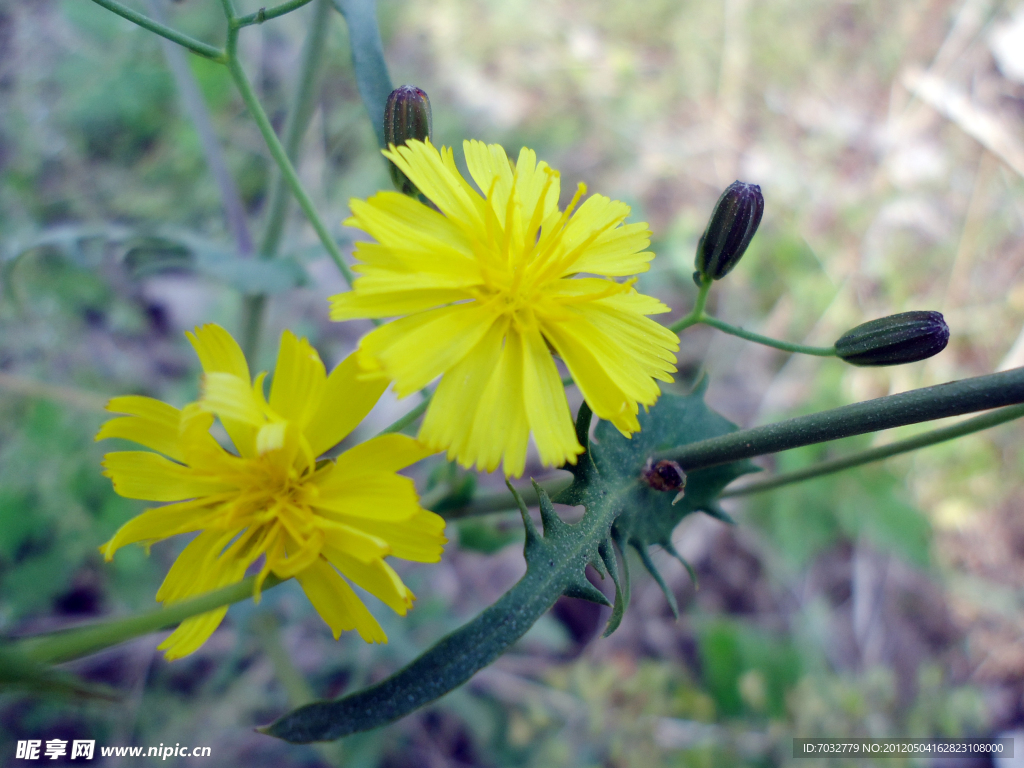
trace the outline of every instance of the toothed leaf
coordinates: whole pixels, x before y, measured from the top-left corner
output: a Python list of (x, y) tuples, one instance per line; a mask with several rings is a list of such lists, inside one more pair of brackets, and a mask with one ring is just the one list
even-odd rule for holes
[[(586, 565), (607, 569), (617, 589), (607, 633), (618, 627), (629, 601), (629, 570), (624, 556), (626, 544), (633, 546), (661, 584), (674, 611), (674, 598), (651, 563), (648, 546), (670, 544), (670, 533), (682, 518), (698, 509), (714, 509), (714, 500), (729, 481), (756, 468), (748, 460), (689, 474), (683, 499), (673, 506), (674, 492), (656, 492), (641, 479), (647, 460), (656, 453), (734, 431), (737, 427), (705, 407), (702, 386), (687, 396), (664, 394), (650, 412), (639, 414), (642, 431), (626, 439), (605, 421), (596, 426), (594, 442), (589, 441), (590, 411), (584, 404), (577, 418), (577, 436), (587, 451), (578, 457), (576, 465), (563, 467), (573, 473), (573, 484), (555, 496), (555, 502), (586, 507), (584, 517), (574, 525), (562, 521), (544, 490), (537, 486), (544, 531), (537, 531), (519, 494), (512, 490), (524, 520), (526, 573), (501, 599), (387, 679), (336, 701), (311, 703), (292, 712), (262, 730), (271, 735), (294, 742), (331, 740), (395, 721), (456, 688), (511, 647), (564, 594), (609, 605), (608, 599), (585, 578)], [(623, 556), (621, 582), (616, 561), (615, 546)]]

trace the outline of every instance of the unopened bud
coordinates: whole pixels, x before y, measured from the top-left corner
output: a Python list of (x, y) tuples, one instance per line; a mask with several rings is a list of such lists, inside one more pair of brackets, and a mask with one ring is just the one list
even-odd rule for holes
[(723, 192), (718, 201), (697, 247), (695, 267), (704, 279), (719, 280), (735, 267), (746, 250), (760, 223), (764, 209), (764, 198), (758, 185), (735, 181)]
[[(424, 141), (431, 138), (432, 125), (431, 108), (427, 94), (416, 86), (404, 85), (391, 92), (386, 102), (383, 125), (385, 143), (387, 147), (404, 145), (410, 139)], [(405, 194), (414, 196), (419, 192), (414, 184), (389, 160), (389, 171), (396, 189)]]
[(862, 324), (845, 333), (834, 345), (838, 357), (851, 364), (861, 366), (888, 366), (914, 362), (928, 358), (942, 351), (948, 343), (949, 329), (941, 313), (933, 311), (911, 311), (885, 317)]

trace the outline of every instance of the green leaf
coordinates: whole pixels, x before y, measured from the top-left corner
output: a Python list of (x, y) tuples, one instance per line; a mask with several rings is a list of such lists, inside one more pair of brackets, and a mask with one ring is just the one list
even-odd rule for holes
[(405, 667), (379, 683), (335, 701), (313, 703), (293, 711), (261, 730), (268, 734), (293, 742), (332, 740), (392, 722), (452, 691), (505, 652), (563, 595), (609, 604), (608, 600), (585, 576), (586, 565), (610, 574), (617, 590), (610, 628), (617, 626), (628, 603), (629, 573), (620, 578), (614, 549), (630, 544), (646, 559), (648, 545), (659, 545), (673, 551), (669, 537), (676, 524), (687, 514), (710, 507), (725, 485), (754, 466), (746, 461), (694, 472), (687, 483), (686, 495), (673, 507), (674, 492), (655, 492), (642, 481), (642, 472), (653, 453), (734, 431), (737, 427), (708, 409), (703, 401), (704, 385), (685, 397), (666, 393), (649, 413), (640, 415), (642, 431), (628, 439), (604, 423), (597, 426), (594, 445), (589, 445), (590, 410), (584, 403), (577, 418), (577, 437), (588, 450), (578, 458), (576, 465), (563, 467), (573, 473), (573, 483), (556, 496), (555, 502), (586, 507), (581, 521), (570, 525), (559, 518), (547, 493), (534, 482), (540, 505), (543, 533), (536, 528), (520, 495), (509, 485), (521, 511), (525, 533), (526, 574), (509, 591), (470, 622), (445, 637)]
[(387, 99), (394, 88), (388, 72), (376, 14), (376, 0), (333, 0), (335, 6), (345, 19), (352, 50), (353, 63), (359, 92), (372, 124), (379, 144), (384, 147), (383, 117)]

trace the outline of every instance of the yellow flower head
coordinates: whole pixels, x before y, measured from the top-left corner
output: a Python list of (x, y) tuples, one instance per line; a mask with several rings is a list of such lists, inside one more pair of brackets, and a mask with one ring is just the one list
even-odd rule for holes
[[(149, 397), (135, 396), (112, 398), (107, 410), (126, 415), (106, 421), (95, 439), (115, 437), (130, 440), (153, 450), (106, 453), (103, 464), (116, 492), (124, 497), (171, 503), (148, 510), (125, 524), (101, 549), (108, 561), (122, 545), (138, 542), (148, 545), (177, 534), (200, 531), (174, 562), (155, 598), (167, 605), (238, 582), (262, 556), (255, 597), (268, 573), (283, 578), (295, 577), (336, 638), (345, 630), (356, 629), (367, 642), (386, 642), (387, 636), (345, 579), (369, 591), (403, 616), (415, 597), (383, 558), (388, 555), (421, 562), (438, 562), (444, 542), (444, 520), (420, 507), (412, 480), (395, 473), (433, 452), (406, 435), (390, 434), (357, 445), (334, 460), (317, 462), (317, 457), (343, 440), (372, 408), (387, 383), (360, 379), (354, 355), (346, 359), (327, 376), (320, 358), (307, 341), (284, 331), (268, 401), (263, 392), (264, 372), (252, 382), (243, 353), (232, 337), (218, 325), (206, 325), (187, 335), (205, 370), (203, 397), (181, 410)], [(221, 623), (226, 607), (185, 620), (160, 646), (171, 660), (196, 651)], [(227, 451), (209, 432), (217, 416), (238, 452)]]
[(573, 462), (581, 451), (552, 351), (563, 360), (594, 413), (628, 435), (638, 430), (638, 404), (653, 405), (661, 392), (654, 379), (671, 381), (678, 338), (645, 315), (670, 311), (662, 302), (634, 291), (631, 283), (609, 279), (647, 271), (652, 254), (646, 251), (650, 234), (644, 223), (624, 224), (630, 207), (597, 194), (579, 204), (586, 190), (582, 183), (565, 211), (559, 211), (559, 174), (523, 147), (514, 166), (500, 146), (473, 141), (463, 143), (468, 168), (482, 195), (458, 172), (450, 147), (439, 151), (428, 142), (412, 141), (384, 153), (438, 209), (395, 192), (380, 192), (366, 201), (351, 200), (353, 216), (345, 223), (362, 229), (378, 242), (358, 242), (355, 290), (332, 297), (331, 319), (402, 317), (372, 331), (362, 340), (358, 354), (363, 368), (392, 380), (401, 398), (443, 375), (420, 428), (419, 439), (466, 465), (493, 471), (503, 459), (506, 475), (522, 475), (530, 432), (545, 465)]

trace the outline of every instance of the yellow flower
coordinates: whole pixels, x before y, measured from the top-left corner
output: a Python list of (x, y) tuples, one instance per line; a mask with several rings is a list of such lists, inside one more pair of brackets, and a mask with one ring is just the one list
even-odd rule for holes
[[(106, 422), (95, 439), (115, 437), (131, 440), (153, 450), (106, 453), (103, 465), (118, 494), (130, 498), (173, 503), (150, 509), (123, 525), (101, 549), (108, 561), (122, 545), (139, 542), (147, 545), (178, 534), (201, 531), (177, 557), (155, 598), (170, 604), (238, 582), (258, 559), (263, 558), (254, 594), (257, 600), (265, 576), (295, 577), (336, 638), (342, 631), (356, 629), (366, 642), (387, 642), (385, 633), (345, 579), (372, 593), (402, 616), (411, 607), (414, 596), (383, 558), (388, 555), (421, 562), (438, 562), (444, 542), (444, 520), (420, 507), (413, 482), (395, 473), (433, 452), (422, 444), (404, 435), (388, 434), (357, 445), (333, 460), (317, 462), (316, 458), (345, 438), (375, 404), (387, 383), (362, 380), (353, 355), (342, 362), (327, 376), (320, 358), (307, 341), (283, 332), (268, 402), (263, 393), (264, 372), (252, 382), (242, 350), (224, 328), (208, 324), (187, 335), (205, 370), (204, 397), (180, 410), (158, 400), (140, 396), (116, 397), (107, 409), (125, 415)], [(185, 620), (161, 645), (169, 659), (183, 657), (199, 648), (224, 618), (226, 607)], [(216, 414), (238, 453), (227, 451), (210, 433)]]
[(670, 311), (662, 302), (634, 291), (631, 283), (609, 279), (647, 271), (651, 257), (646, 223), (623, 224), (630, 207), (597, 194), (577, 206), (587, 189), (581, 183), (566, 211), (559, 211), (559, 174), (524, 147), (513, 166), (500, 146), (465, 141), (466, 164), (482, 195), (459, 174), (450, 148), (435, 149), (429, 142), (412, 141), (384, 153), (438, 209), (394, 192), (380, 192), (366, 201), (351, 200), (353, 216), (344, 223), (362, 229), (378, 242), (358, 242), (355, 290), (332, 297), (331, 319), (401, 317), (370, 332), (361, 342), (358, 361), (366, 370), (392, 380), (401, 398), (442, 377), (420, 428), (419, 439), (465, 465), (493, 471), (503, 459), (506, 475), (522, 475), (530, 432), (545, 466), (574, 462), (581, 451), (552, 351), (560, 357), (596, 416), (612, 422), (626, 436), (638, 430), (638, 405), (651, 406), (661, 393), (654, 379), (671, 381), (678, 338), (645, 315)]

